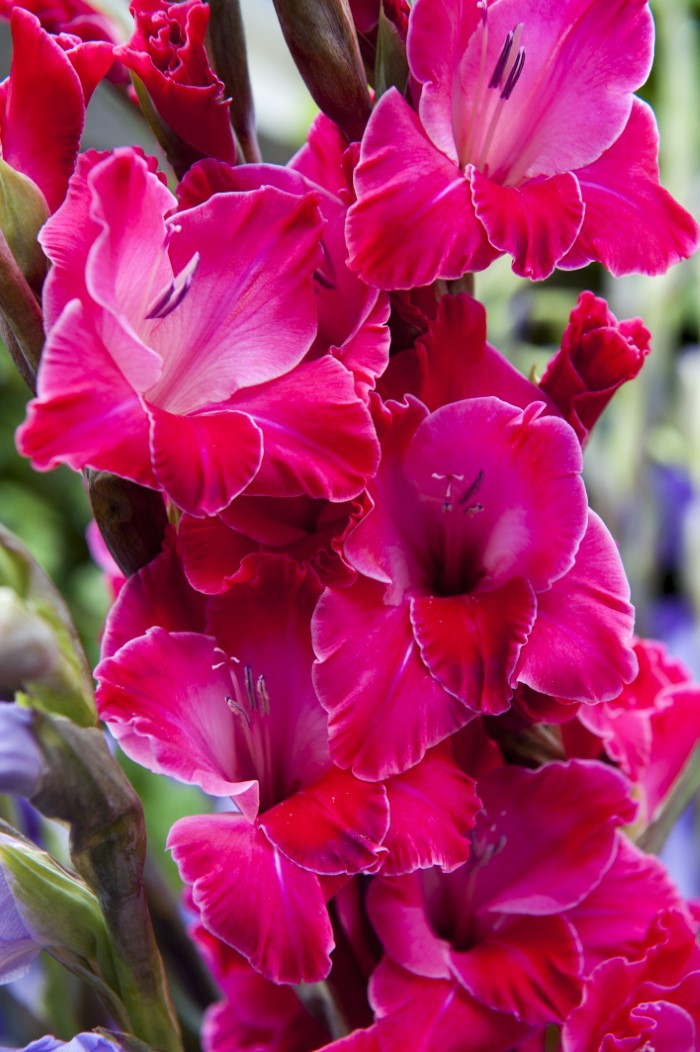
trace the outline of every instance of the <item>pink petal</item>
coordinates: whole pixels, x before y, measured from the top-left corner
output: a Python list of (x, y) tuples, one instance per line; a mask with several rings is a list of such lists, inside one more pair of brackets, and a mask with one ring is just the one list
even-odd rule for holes
[(184, 569), (189, 583), (200, 592), (212, 595), (226, 591), (240, 569), (242, 559), (247, 555), (260, 549), (257, 544), (228, 526), (218, 517), (198, 518), (183, 514), (180, 524), (178, 534)]
[(474, 781), (463, 773), (454, 761), (449, 743), (445, 743), (428, 750), (422, 761), (409, 770), (388, 780), (386, 784), (390, 811), (390, 827), (383, 844), (389, 853), (382, 866), (382, 875), (392, 876), (436, 866), (447, 872), (456, 868), (468, 859), (470, 846), (468, 837), (482, 803), (476, 794)]
[(421, 84), (419, 114), (425, 131), (436, 147), (457, 165), (461, 164), (458, 154), (459, 145), (466, 137), (466, 129), (461, 126), (468, 120), (473, 109), (459, 97), (459, 67), (472, 38), (481, 36), (480, 29), (482, 18), (478, 5), (465, 0), (421, 0), (414, 4), (409, 23), (407, 51), (411, 72)]
[(158, 626), (170, 632), (205, 632), (204, 597), (189, 586), (174, 548), (174, 534), (168, 530), (163, 550), (156, 558), (127, 580), (109, 614), (102, 641), (101, 653), (103, 658), (113, 656), (120, 647), (139, 636), (145, 635), (149, 628)]
[(348, 193), (348, 182), (343, 167), (343, 156), (347, 147), (347, 141), (336, 125), (324, 113), (319, 113), (312, 123), (307, 136), (307, 142), (290, 160), (288, 167), (303, 174), (307, 178), (338, 197)]
[[(319, 262), (322, 225), (315, 193), (295, 197), (269, 186), (246, 193), (220, 193), (198, 206), (179, 213), (170, 222), (175, 231), (167, 249), (173, 272), (179, 274), (199, 253), (199, 262), (190, 289), (176, 310), (151, 323), (149, 340), (163, 357), (164, 367), (162, 381), (148, 392), (149, 401), (172, 412), (185, 413), (225, 401), (238, 390), (278, 378), (300, 363), (315, 337), (317, 321), (312, 276)], [(196, 368), (192, 368), (191, 347), (197, 346)]]
[(495, 715), (508, 710), (512, 693), (513, 673), (522, 647), (526, 642), (536, 615), (537, 604), (533, 591), (525, 580), (517, 577), (499, 588), (486, 592), (442, 598), (431, 596), (411, 599), (411, 619), (423, 661), (440, 685), (476, 712)]
[(275, 983), (319, 982), (328, 975), (331, 965), (329, 955), (334, 947), (332, 929), (317, 877), (299, 868), (287, 859), (266, 838), (262, 831), (251, 825), (241, 816), (226, 814), (181, 818), (171, 829), (167, 846), (171, 849), (183, 880), (191, 885), (194, 900), (208, 929), (243, 955), (258, 972)]
[(585, 206), (584, 221), (576, 242), (568, 255), (560, 264), (563, 268), (582, 267), (592, 260), (599, 260), (615, 276), (632, 272), (650, 274), (664, 273), (671, 265), (692, 255), (698, 247), (700, 233), (694, 220), (659, 184), (658, 158), (659, 144), (656, 123), (651, 108), (636, 98), (627, 123), (617, 140), (598, 160), (576, 172)]
[(268, 838), (288, 858), (302, 868), (323, 875), (374, 871), (383, 853), (381, 846), (389, 825), (389, 811), (384, 787), (376, 783), (360, 782), (348, 772), (333, 768), (317, 782), (299, 791), (263, 815), (259, 823)]
[(197, 416), (180, 416), (163, 411), (151, 405), (148, 410), (151, 424), (151, 449), (154, 471), (160, 485), (177, 506), (194, 515), (214, 515), (250, 484), (259, 468), (262, 456), (261, 434), (255, 423), (244, 413), (231, 410), (203, 413)]
[(261, 468), (250, 491), (255, 495), (294, 496), (305, 493), (312, 497), (341, 501), (357, 496), (366, 485), (367, 478), (375, 473), (379, 458), (379, 447), (368, 410), (355, 392), (352, 374), (331, 356), (303, 364), (288, 375), (268, 384), (242, 391), (229, 405), (247, 413), (262, 433), (264, 454)]
[(109, 71), (113, 63), (113, 46), (106, 40), (95, 40), (84, 40), (74, 46), (65, 48), (68, 57), (79, 78), (81, 85), (86, 107), (98, 85)]
[(429, 284), (437, 278), (458, 278), (467, 270), (483, 269), (496, 256), (475, 216), (468, 184), (460, 169), (427, 139), (418, 118), (394, 88), (380, 98), (371, 116), (363, 139), (360, 163), (355, 172), (356, 203), (349, 208), (346, 232), (351, 267), (366, 281), (381, 288), (408, 288)]
[(443, 1052), (493, 1052), (509, 1052), (531, 1029), (510, 1016), (490, 1010), (476, 1001), (454, 981), (433, 980), (415, 976), (385, 958), (372, 978), (371, 996), (379, 1021), (378, 1029), (382, 1052), (403, 1052), (408, 1049), (435, 1050)]
[[(558, 913), (577, 904), (596, 886), (613, 861), (617, 850), (615, 828), (634, 819), (637, 806), (629, 799), (630, 787), (625, 778), (609, 766), (592, 762), (570, 761), (566, 764), (550, 763), (535, 772), (509, 765), (483, 776), (478, 783), (485, 811), (477, 821), (475, 841), (483, 834), (489, 842), (503, 844), (492, 856), (479, 875), (475, 899), (478, 910), (539, 916)], [(587, 802), (584, 810), (579, 805), (583, 796)]]
[(11, 23), (13, 40), (13, 55), (2, 130), (2, 153), (4, 161), (33, 180), (43, 193), (52, 212), (59, 206), (65, 195), (69, 178), (75, 166), (84, 123), (85, 103), (80, 80), (66, 54), (56, 41), (43, 29), (35, 16), (21, 7), (12, 9)]
[[(485, 76), (490, 77), (508, 32), (521, 23), (523, 27), (520, 43), (526, 51), (524, 67), (510, 99), (502, 103), (503, 112), (489, 149), (478, 165), (498, 182), (516, 186), (528, 179), (570, 171), (591, 162), (619, 136), (629, 114), (633, 92), (647, 79), (653, 54), (653, 23), (647, 3), (638, 0), (565, 0), (545, 9), (538, 0), (501, 0), (488, 6), (488, 41)], [(482, 44), (481, 33), (475, 33), (455, 75), (451, 101), (454, 113), (470, 113), (473, 105), (485, 107), (484, 95), (497, 93), (477, 90)], [(462, 156), (463, 163), (475, 157)]]
[(370, 918), (386, 954), (396, 963), (416, 975), (432, 979), (447, 979), (451, 978), (450, 963), (450, 943), (436, 935), (428, 919), (423, 883), (417, 874), (395, 879), (381, 878), (371, 883), (367, 898), (367, 908)]
[(569, 172), (551, 177), (540, 182), (529, 182), (519, 186), (500, 186), (475, 169), (471, 178), (472, 194), (476, 216), (483, 225), (492, 245), (501, 252), (508, 252), (513, 258), (512, 268), (515, 273), (533, 280), (541, 280), (549, 276), (574, 243), (583, 221), (584, 209), (576, 177)]
[(631, 645), (634, 613), (629, 603), (629, 587), (616, 547), (606, 528), (594, 513), (590, 511), (588, 528), (580, 546), (573, 569), (553, 584), (549, 590), (538, 595), (538, 616), (522, 655), (516, 677), (539, 692), (575, 701), (592, 702), (609, 700), (619, 694), (624, 684), (631, 681), (637, 673), (637, 660)]
[(149, 389), (161, 375), (161, 358), (143, 343), (144, 320), (154, 294), (173, 280), (173, 269), (164, 250), (166, 231), (164, 216), (175, 205), (175, 200), (139, 152), (121, 148), (86, 172), (90, 196), (90, 216), (100, 230), (89, 252), (86, 268), (86, 285), (89, 295), (115, 319), (119, 326), (142, 350), (133, 362), (122, 354), (117, 360), (126, 377), (140, 394)]
[(243, 797), (238, 803), (251, 820), (257, 813), (258, 788), (255, 779), (237, 780), (242, 761), (236, 754), (235, 717), (225, 701), (232, 691), (227, 659), (211, 637), (190, 633), (169, 633), (159, 628), (151, 628), (147, 634), (127, 644), (113, 657), (101, 662), (95, 673), (99, 683), (97, 698), (101, 715), (127, 754), (138, 763), (158, 773), (171, 775), (185, 782), (198, 785), (211, 795)]
[(258, 711), (257, 718), (265, 720), (266, 745), (261, 760), (265, 773), (262, 795), (267, 808), (294, 794), (299, 788), (311, 786), (330, 769), (326, 715), (312, 687), (311, 672), (313, 656), (310, 633), (310, 619), (321, 588), (313, 572), (300, 566), (286, 556), (254, 555), (248, 557), (244, 571), (227, 593), (210, 598), (208, 605), (208, 630), (241, 671), (249, 665), (251, 678), (257, 682), (262, 676), (269, 707), (269, 716)]
[(480, 1003), (498, 1011), (505, 1012), (526, 1023), (539, 1024), (562, 1022), (580, 1000), (582, 983), (580, 950), (574, 929), (560, 916), (543, 917), (513, 917), (499, 918), (474, 947), (465, 952), (451, 952), (451, 961), (454, 972), (459, 981)]
[(338, 766), (351, 767), (357, 776), (374, 781), (403, 771), (420, 761), (426, 750), (469, 721), (469, 713), (460, 702), (440, 688), (422, 662), (412, 633), (408, 602), (395, 607), (384, 606), (382, 585), (361, 578), (358, 583), (343, 591), (327, 591), (320, 600), (311, 626), (318, 662), (314, 669), (314, 684), (322, 704), (329, 714), (329, 736), (331, 755)]
[[(538, 593), (572, 567), (577, 549), (585, 531), (587, 502), (581, 477), (581, 450), (573, 430), (561, 420), (543, 415), (544, 405), (536, 402), (521, 411), (496, 397), (469, 399), (443, 406), (420, 423), (404, 461), (405, 472), (421, 496), (425, 516), (433, 508), (429, 528), (442, 538), (444, 553), (439, 552), (443, 582), (438, 594), (484, 593), (517, 577), (525, 578)], [(429, 542), (432, 562), (437, 562), (433, 538), (424, 538), (423, 547)], [(475, 485), (473, 504), (465, 501), (465, 494)], [(447, 480), (454, 479), (445, 512)], [(403, 517), (406, 512), (395, 503), (392, 514)]]
[(625, 956), (629, 958), (638, 956), (653, 920), (659, 914), (669, 909), (686, 910), (679, 891), (672, 882), (668, 873), (659, 860), (640, 851), (623, 834), (618, 834), (618, 845), (615, 859), (601, 881), (585, 899), (566, 914), (580, 937), (584, 955), (585, 973), (589, 974), (599, 964), (612, 956)]
[(16, 439), (19, 451), (30, 458), (36, 470), (48, 470), (60, 464), (67, 464), (79, 471), (87, 466), (111, 472), (155, 489), (157, 484), (152, 471), (148, 454), (147, 416), (140, 399), (127, 382), (100, 338), (91, 316), (87, 315), (79, 301), (74, 300), (65, 310), (51, 332), (43, 353), (38, 382), (38, 397), (28, 405), (27, 421), (18, 428)]

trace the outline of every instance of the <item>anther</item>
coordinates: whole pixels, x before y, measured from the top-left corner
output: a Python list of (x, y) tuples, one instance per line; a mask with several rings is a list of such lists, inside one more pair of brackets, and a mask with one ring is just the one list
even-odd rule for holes
[(509, 99), (522, 73), (525, 60), (525, 50), (522, 46), (518, 51), (515, 61), (507, 79), (505, 86), (500, 97), (505, 100)]
[(244, 679), (246, 694), (251, 711), (256, 711), (257, 707), (257, 701), (254, 689), (254, 682), (252, 669), (250, 665), (245, 665), (244, 670)]
[(200, 256), (197, 251), (177, 277), (171, 281), (164, 291), (160, 294), (148, 309), (145, 316), (147, 320), (163, 319), (168, 315), (182, 302), (190, 288), (200, 261)]
[(248, 728), (251, 726), (250, 716), (242, 706), (230, 696), (227, 695), (225, 698), (228, 708), (238, 717), (242, 718)]
[(514, 32), (510, 31), (507, 35), (500, 55), (495, 66), (493, 73), (488, 85), (489, 88), (494, 89), (500, 87), (501, 82), (510, 54), (514, 38)]
[(262, 715), (270, 715), (270, 698), (266, 686), (264, 677), (261, 673), (256, 682), (256, 693), (259, 705), (259, 710)]

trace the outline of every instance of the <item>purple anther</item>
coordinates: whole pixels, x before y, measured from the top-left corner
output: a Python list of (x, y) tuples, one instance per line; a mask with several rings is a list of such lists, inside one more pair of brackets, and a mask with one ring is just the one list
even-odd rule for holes
[(508, 60), (514, 39), (514, 34), (511, 30), (507, 35), (501, 52), (488, 85), (489, 88), (499, 88)]
[(504, 88), (501, 94), (501, 98), (505, 100), (509, 99), (522, 73), (525, 60), (525, 51), (524, 47), (520, 47), (517, 54), (515, 61), (508, 77)]

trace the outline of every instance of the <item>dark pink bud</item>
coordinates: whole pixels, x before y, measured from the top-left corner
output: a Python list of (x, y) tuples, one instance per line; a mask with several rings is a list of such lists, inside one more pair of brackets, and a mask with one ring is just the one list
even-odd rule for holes
[(584, 445), (593, 426), (618, 388), (638, 374), (649, 351), (650, 334), (639, 318), (618, 322), (603, 299), (586, 290), (580, 296), (563, 337), (560, 350), (550, 363), (539, 385), (550, 397), (573, 428)]

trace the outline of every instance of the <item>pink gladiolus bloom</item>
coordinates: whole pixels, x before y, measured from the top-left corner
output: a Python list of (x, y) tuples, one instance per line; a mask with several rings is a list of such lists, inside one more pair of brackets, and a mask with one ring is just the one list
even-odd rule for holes
[(50, 330), (38, 379), (38, 394), (18, 435), (19, 448), (43, 471), (59, 463), (103, 469), (163, 491), (177, 506), (194, 515), (217, 514), (241, 492), (345, 500), (359, 494), (377, 462), (377, 441), (367, 409), (355, 392), (352, 374), (331, 354), (304, 362), (318, 329), (312, 275), (318, 264), (322, 223), (313, 193), (297, 198), (268, 186), (248, 193), (222, 194), (167, 219), (176, 202), (144, 158), (132, 150), (119, 150), (107, 158), (85, 157), (64, 207), (42, 231), (42, 245), (54, 264), (45, 289), (45, 314)]
[(95, 88), (112, 65), (112, 46), (102, 41), (82, 42), (78, 37), (52, 36), (43, 29), (35, 15), (17, 6), (12, 13), (13, 56), (10, 77), (0, 85), (0, 138), (3, 160), (34, 182), (45, 198), (50, 212), (55, 212), (65, 197), (69, 179), (74, 171), (84, 124), (86, 106)]
[(449, 875), (429, 872), (392, 880), (378, 879), (369, 890), (369, 913), (387, 954), (370, 987), (381, 1036), (387, 1031), (386, 1049), (400, 1048), (398, 1037), (414, 1033), (414, 1047), (462, 1049), (478, 1052), (506, 1052), (537, 1027), (564, 1020), (580, 999), (583, 978), (580, 940), (567, 913), (595, 889), (611, 865), (617, 846), (616, 828), (636, 813), (624, 778), (601, 764), (552, 764), (533, 772), (510, 766), (493, 771), (478, 782), (485, 808), (477, 820), (469, 863)]
[(644, 951), (633, 963), (618, 956), (602, 963), (593, 973), (585, 988), (582, 1003), (572, 1013), (562, 1030), (562, 1052), (593, 1052), (598, 1049), (633, 1050), (653, 1049), (657, 1052), (678, 1052), (696, 1049), (700, 1032), (700, 954), (694, 933), (683, 916), (673, 910), (660, 915), (650, 931)]
[[(333, 766), (328, 755), (326, 719), (312, 688), (309, 619), (319, 591), (315, 578), (284, 558), (262, 557), (252, 578), (210, 602), (207, 615), (209, 635), (153, 628), (124, 646), (98, 667), (100, 711), (127, 754), (146, 767), (200, 785), (206, 792), (234, 800), (236, 812), (181, 819), (173, 828), (168, 842), (207, 928), (246, 957), (255, 968), (274, 982), (318, 981), (329, 972), (333, 937), (325, 902), (351, 874), (376, 869), (387, 851), (380, 846), (388, 830), (389, 812), (385, 787), (360, 781)], [(118, 618), (128, 595), (112, 616)]]
[(203, 157), (212, 157), (235, 164), (236, 149), (229, 117), (230, 100), (224, 98), (224, 86), (210, 66), (204, 43), (209, 21), (209, 6), (199, 0), (172, 3), (167, 0), (136, 0), (129, 6), (137, 27), (128, 43), (115, 49), (115, 56), (142, 81), (162, 120), (192, 151), (189, 164)]
[(581, 294), (563, 336), (561, 349), (548, 366), (540, 383), (540, 388), (548, 394), (584, 444), (594, 424), (618, 388), (638, 374), (650, 349), (650, 333), (639, 319), (618, 322), (603, 299), (586, 290)]
[(699, 232), (692, 218), (658, 185), (658, 135), (651, 110), (632, 95), (648, 76), (654, 43), (651, 15), (645, 0), (568, 0), (544, 6), (536, 0), (416, 0), (409, 18), (408, 61), (416, 86), (417, 114), (394, 88), (382, 96), (368, 124), (355, 177), (357, 203), (349, 210), (347, 230), (351, 264), (368, 281), (383, 288), (407, 288), (485, 268), (498, 254), (511, 254), (515, 273), (535, 279), (545, 278), (557, 267), (578, 267), (597, 259), (615, 274), (631, 272), (659, 273), (696, 250)]
[(327, 589), (314, 615), (315, 685), (329, 716), (331, 751), (336, 763), (366, 778), (383, 778), (418, 763), (427, 748), (448, 736), (478, 713), (496, 715), (507, 710), (517, 683), (573, 701), (594, 702), (615, 696), (637, 671), (630, 645), (633, 617), (626, 580), (614, 543), (598, 518), (588, 511), (582, 479), (580, 446), (572, 429), (537, 402), (520, 409), (497, 397), (484, 395), (449, 403), (431, 413), (413, 397), (406, 404), (388, 403), (381, 423), (382, 462), (367, 490), (374, 506), (347, 537), (344, 554), (361, 576), (349, 589)]

